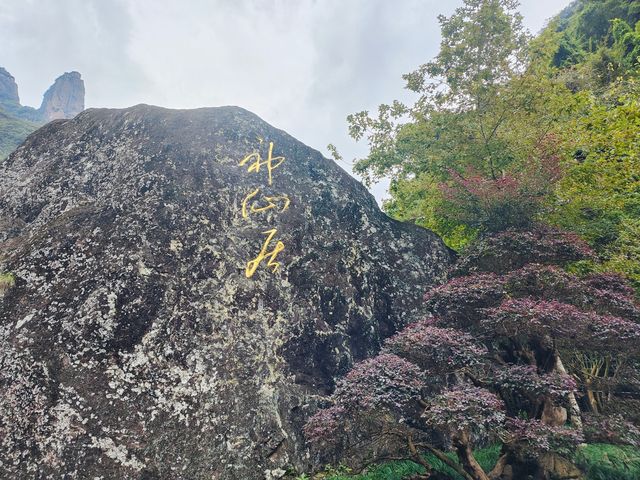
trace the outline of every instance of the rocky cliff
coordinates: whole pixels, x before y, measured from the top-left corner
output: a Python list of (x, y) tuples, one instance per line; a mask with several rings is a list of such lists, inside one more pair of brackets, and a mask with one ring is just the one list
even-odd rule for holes
[(19, 100), (18, 89), (15, 79), (7, 70), (0, 66), (0, 103), (6, 103), (19, 104)]
[(84, 110), (84, 102), (85, 92), (84, 83), (79, 72), (74, 71), (65, 73), (56, 79), (53, 85), (45, 92), (42, 103), (38, 111), (43, 121), (46, 122), (56, 119), (65, 119), (72, 118), (79, 113)]
[(84, 83), (78, 72), (69, 72), (59, 76), (44, 95), (41, 107), (37, 109), (21, 105), (18, 92), (18, 87), (14, 78), (8, 71), (0, 66), (0, 160), (12, 152), (27, 136), (41, 125), (55, 119), (72, 118), (84, 109)]
[(0, 379), (0, 478), (237, 479), (279, 478), (288, 466), (304, 466), (309, 460), (300, 427), (338, 377), (356, 360), (374, 354), (383, 339), (405, 324), (422, 316), (422, 296), (429, 287), (441, 281), (452, 257), (433, 232), (386, 218), (365, 189), (331, 161), (248, 112), (235, 107), (174, 111), (142, 105), (123, 110), (90, 109), (69, 120), (53, 121), (34, 134), (0, 165), (0, 275)]

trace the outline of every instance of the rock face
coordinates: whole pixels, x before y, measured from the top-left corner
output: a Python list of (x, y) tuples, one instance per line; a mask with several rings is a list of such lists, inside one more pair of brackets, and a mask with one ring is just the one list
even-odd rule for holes
[(13, 76), (0, 66), (0, 161), (16, 148), (31, 133), (44, 123), (54, 119), (71, 118), (84, 109), (84, 84), (79, 73), (75, 72), (66, 73), (59, 77), (51, 87), (45, 93), (41, 107), (37, 110), (31, 107), (21, 105), (18, 93), (18, 87)]
[(84, 83), (79, 72), (74, 71), (65, 73), (56, 79), (53, 85), (45, 92), (42, 104), (39, 110), (42, 120), (46, 122), (56, 119), (65, 119), (72, 118), (79, 113), (84, 110), (84, 102), (85, 92)]
[(11, 74), (4, 69), (5, 68), (0, 67), (0, 104), (5, 103), (10, 103), (19, 104), (18, 88), (14, 78)]
[(231, 107), (179, 111), (141, 105), (123, 110), (87, 110), (71, 120), (54, 121), (39, 130), (0, 165), (0, 271), (7, 279), (0, 303), (0, 478), (77, 479), (243, 479), (279, 478), (287, 467), (304, 467), (308, 461), (301, 426), (323, 396), (354, 361), (377, 352), (382, 340), (402, 325), (422, 316), (422, 293), (442, 279), (452, 260), (450, 252), (432, 232), (387, 218), (377, 207), (372, 196), (334, 163), (243, 109)]
[(13, 76), (0, 66), (0, 111), (19, 119), (37, 123), (45, 123), (55, 119), (67, 119), (72, 118), (84, 109), (85, 88), (80, 73), (74, 71), (65, 73), (56, 79), (53, 85), (45, 92), (41, 106), (37, 110), (31, 107), (21, 106), (18, 93), (18, 87)]

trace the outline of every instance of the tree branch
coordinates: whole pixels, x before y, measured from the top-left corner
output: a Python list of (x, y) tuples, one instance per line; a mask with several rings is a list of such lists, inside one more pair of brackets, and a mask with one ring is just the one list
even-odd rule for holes
[(428, 444), (423, 444), (418, 444), (414, 446), (426, 449), (444, 463), (450, 467), (454, 470), (466, 480), (474, 480), (472, 476), (465, 471), (462, 466), (438, 449)]

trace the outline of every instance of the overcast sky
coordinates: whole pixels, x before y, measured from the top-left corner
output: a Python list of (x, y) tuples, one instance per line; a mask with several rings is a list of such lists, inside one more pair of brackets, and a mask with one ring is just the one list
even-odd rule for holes
[[(125, 107), (143, 102), (173, 108), (231, 105), (240, 105), (326, 154), (326, 145), (334, 142), (347, 161), (366, 153), (365, 145), (358, 145), (347, 136), (346, 115), (359, 110), (373, 110), (381, 103), (407, 97), (401, 75), (434, 57), (439, 47), (438, 14), (450, 15), (462, 0), (0, 0), (0, 64), (16, 78), (23, 105), (39, 106), (43, 93), (58, 75), (76, 69), (85, 78), (86, 107)], [(571, 0), (522, 0), (521, 12), (530, 31), (537, 33), (548, 19), (569, 4)], [(374, 189), (378, 200), (383, 195), (384, 185)]]

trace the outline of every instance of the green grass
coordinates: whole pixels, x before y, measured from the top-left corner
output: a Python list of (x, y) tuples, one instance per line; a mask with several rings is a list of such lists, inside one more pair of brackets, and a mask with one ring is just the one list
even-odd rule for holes
[(580, 448), (576, 455), (576, 463), (587, 475), (588, 480), (636, 480), (640, 479), (640, 449), (628, 446), (620, 446), (605, 444), (591, 444)]
[(0, 298), (4, 297), (5, 292), (16, 284), (16, 276), (11, 273), (0, 273)]
[[(491, 471), (497, 462), (500, 455), (501, 445), (497, 444), (474, 452), (474, 456), (485, 472)], [(434, 470), (450, 475), (453, 479), (460, 480), (464, 480), (463, 478), (440, 460), (430, 455), (426, 455), (426, 459), (429, 464), (433, 466)], [(456, 454), (451, 453), (446, 454), (451, 458), (457, 460)]]
[(424, 469), (416, 463), (409, 461), (394, 461), (370, 467), (365, 473), (356, 475), (349, 475), (347, 469), (337, 469), (337, 471), (329, 471), (324, 474), (314, 478), (325, 480), (401, 480), (415, 474), (424, 472)]
[(0, 273), (0, 292), (6, 290), (7, 290), (15, 285), (15, 277), (13, 274), (9, 273)]
[(0, 161), (7, 156), (24, 141), (27, 136), (40, 126), (36, 123), (12, 117), (5, 114), (0, 109)]
[[(640, 480), (640, 449), (628, 446), (620, 446), (605, 444), (591, 444), (581, 447), (577, 452), (575, 460), (578, 465), (587, 475), (587, 480)], [(370, 467), (364, 474), (350, 475), (348, 469), (344, 468), (329, 470), (315, 477), (303, 476), (297, 478), (301, 480), (319, 479), (326, 480), (403, 480), (412, 475), (423, 472), (423, 468), (411, 461), (394, 461)], [(486, 472), (490, 471), (497, 461), (501, 449), (501, 445), (494, 445), (477, 451), (474, 456)], [(433, 466), (434, 470), (450, 475), (452, 479), (463, 479), (441, 461), (431, 455), (425, 455), (426, 460)], [(454, 454), (449, 454), (450, 458), (455, 458)]]
[[(316, 478), (321, 478), (324, 480), (402, 480), (412, 475), (424, 472), (423, 468), (414, 462), (408, 461), (394, 461), (370, 467), (365, 473), (357, 475), (349, 475), (346, 471), (328, 472)], [(489, 471), (495, 466), (501, 450), (501, 445), (494, 445), (486, 448), (481, 449), (474, 453), (476, 459), (485, 471)], [(433, 466), (434, 470), (451, 475), (451, 479), (464, 480), (456, 473), (449, 467), (431, 454), (426, 454), (425, 458), (429, 464)], [(456, 458), (455, 454), (451, 453), (447, 455), (452, 458)]]

